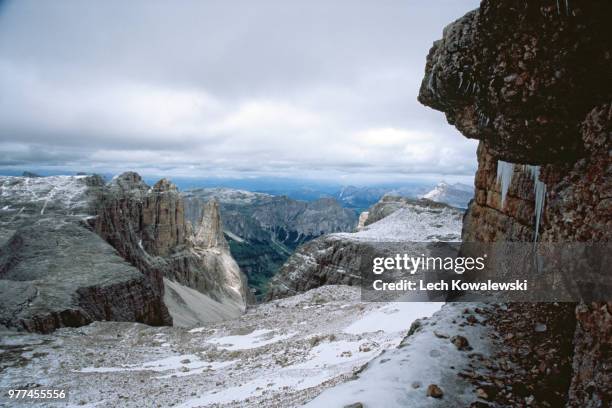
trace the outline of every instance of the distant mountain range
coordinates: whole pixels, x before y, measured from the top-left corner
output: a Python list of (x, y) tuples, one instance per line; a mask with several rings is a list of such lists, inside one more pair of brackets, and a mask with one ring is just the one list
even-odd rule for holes
[(399, 186), (392, 185), (382, 186), (342, 186), (333, 191), (326, 189), (321, 190), (315, 187), (303, 187), (286, 190), (265, 189), (265, 193), (276, 195), (285, 195), (293, 199), (311, 201), (323, 198), (334, 198), (344, 207), (353, 209), (358, 212), (363, 211), (375, 204), (385, 195), (390, 195), (411, 198), (426, 198), (433, 201), (445, 203), (460, 208), (466, 208), (469, 201), (473, 196), (473, 187), (462, 183), (449, 184), (443, 181), (436, 185), (429, 183), (415, 183)]

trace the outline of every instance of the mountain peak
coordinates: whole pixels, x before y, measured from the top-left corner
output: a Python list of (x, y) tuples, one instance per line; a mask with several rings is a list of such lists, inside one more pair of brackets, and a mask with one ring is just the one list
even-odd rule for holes
[(437, 202), (443, 202), (455, 207), (462, 208), (467, 208), (468, 203), (473, 197), (473, 188), (469, 187), (469, 186), (458, 183), (451, 185), (444, 181), (442, 181), (437, 184), (435, 188), (422, 196), (422, 198)]

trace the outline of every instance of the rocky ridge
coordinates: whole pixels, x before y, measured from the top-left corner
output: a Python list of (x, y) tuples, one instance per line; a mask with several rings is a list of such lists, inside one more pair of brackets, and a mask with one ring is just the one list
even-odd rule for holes
[[(96, 176), (4, 177), (0, 179), (0, 221), (3, 227), (0, 234), (0, 289), (3, 293), (1, 321), (3, 325), (32, 331), (49, 332), (61, 327), (82, 325), (98, 320), (136, 321), (156, 325), (172, 324), (172, 316), (179, 320), (184, 312), (190, 315), (189, 321), (196, 323), (229, 315), (236, 316), (244, 312), (248, 295), (245, 281), (230, 254), (225, 241), (219, 238), (220, 220), (214, 203), (193, 239), (184, 217), (183, 203), (176, 186), (163, 179), (150, 188), (137, 173), (129, 172), (116, 177), (108, 183)], [(172, 297), (167, 296), (165, 289), (170, 284)], [(164, 299), (175, 308), (169, 312)], [(217, 310), (208, 316), (210, 308)]]
[(89, 223), (95, 218), (97, 197), (104, 188), (103, 180), (94, 176), (56, 176), (43, 178), (21, 177), (1, 177), (0, 182), (0, 220), (2, 227), (0, 254), (0, 323), (6, 326), (41, 332), (50, 332), (59, 327), (84, 325), (96, 320), (132, 320), (154, 325), (170, 324), (171, 320), (162, 299), (163, 286), (130, 264), (112, 247), (93, 231)]
[[(220, 234), (221, 224), (217, 203), (203, 203), (202, 218), (196, 230), (186, 221), (183, 198), (176, 187), (165, 179), (158, 181), (153, 187), (149, 187), (138, 174), (129, 172), (115, 177), (107, 187), (107, 192), (101, 200), (95, 225), (96, 231), (120, 252), (126, 258), (144, 272), (153, 276), (164, 287), (164, 279), (174, 282), (170, 295), (164, 297), (174, 308), (173, 318), (183, 321), (181, 313), (189, 314), (189, 321), (209, 322), (208, 308), (202, 308), (203, 304), (220, 303), (215, 308), (222, 308), (222, 304), (232, 311), (231, 315), (236, 316), (244, 311), (249, 291), (239, 269), (230, 255), (226, 242)], [(189, 291), (190, 287), (199, 293)], [(182, 295), (192, 300), (183, 299)]]
[(442, 181), (432, 190), (422, 196), (422, 198), (437, 202), (445, 203), (455, 207), (465, 209), (474, 195), (474, 191), (473, 187), (467, 186), (460, 183), (450, 184)]
[[(403, 197), (386, 196), (369, 210), (363, 226), (357, 233), (344, 233), (328, 234), (302, 245), (286, 262), (270, 282), (267, 298), (272, 299), (293, 295), (322, 285), (331, 284), (360, 285), (362, 274), (367, 268), (371, 268), (371, 258), (375, 256), (393, 255), (397, 253), (410, 252), (410, 246), (417, 243), (442, 241), (447, 242), (460, 240), (462, 212), (445, 204), (437, 203), (427, 200), (416, 200)], [(419, 244), (418, 251), (424, 249)]]

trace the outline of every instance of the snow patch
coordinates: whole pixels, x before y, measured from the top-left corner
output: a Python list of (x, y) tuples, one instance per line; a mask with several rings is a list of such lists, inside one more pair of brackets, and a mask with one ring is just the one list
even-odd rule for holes
[[(205, 370), (212, 370), (228, 366), (237, 361), (211, 362), (202, 361), (197, 355), (190, 354), (184, 355), (176, 355), (148, 362), (138, 365), (130, 364), (117, 367), (86, 367), (75, 371), (83, 373), (109, 373), (126, 371), (153, 371), (158, 372), (175, 371), (181, 369), (186, 370), (171, 375), (185, 375), (200, 373)], [(199, 369), (199, 371), (191, 372), (189, 371)], [(163, 377), (156, 378), (168, 378), (170, 375)]]
[[(474, 351), (486, 355), (491, 355), (487, 341), (487, 327), (479, 325), (471, 327), (469, 331), (464, 331), (453, 322), (461, 319), (462, 312), (466, 303), (446, 305), (430, 319), (424, 322), (422, 329), (406, 339), (400, 348), (389, 350), (372, 360), (356, 379), (328, 389), (304, 406), (312, 408), (319, 407), (340, 407), (359, 402), (367, 407), (394, 407), (398, 406), (415, 408), (432, 406), (432, 399), (426, 395), (426, 389), (429, 384), (436, 384), (444, 390), (444, 406), (469, 406), (475, 399), (473, 386), (466, 381), (457, 376), (457, 372), (469, 367), (470, 359), (465, 351), (458, 350), (448, 339), (435, 336), (434, 331), (453, 335), (460, 331), (468, 340)], [(419, 383), (419, 388), (411, 387), (411, 383)]]
[(441, 208), (435, 209), (424, 206), (414, 205), (407, 206), (376, 222), (365, 227), (361, 231), (354, 233), (342, 233), (330, 234), (330, 236), (361, 241), (376, 242), (427, 242), (432, 241), (459, 242), (462, 225), (462, 215), (458, 210), (450, 208)]
[(244, 350), (256, 348), (275, 343), (293, 337), (296, 333), (276, 334), (273, 330), (265, 329), (257, 329), (251, 333), (244, 335), (227, 336), (223, 337), (213, 338), (207, 340), (208, 343), (217, 344), (220, 348), (228, 350)]
[(394, 302), (385, 305), (375, 311), (366, 314), (344, 329), (344, 333), (354, 334), (358, 334), (370, 332), (383, 331), (389, 333), (402, 331), (406, 331), (412, 322), (419, 318), (430, 316), (441, 308), (444, 303), (436, 302)]

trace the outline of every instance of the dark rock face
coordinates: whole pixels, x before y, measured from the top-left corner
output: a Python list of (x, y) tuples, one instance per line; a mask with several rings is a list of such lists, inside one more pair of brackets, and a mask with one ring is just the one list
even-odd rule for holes
[(610, 379), (612, 373), (610, 368), (612, 336), (612, 302), (602, 303), (581, 304), (576, 309), (577, 328), (574, 337), (574, 345), (573, 374), (569, 397), (572, 406), (598, 407), (603, 406), (609, 406), (612, 402), (612, 386)]
[[(612, 14), (612, 3), (604, 1), (576, 2), (485, 1), (477, 9), (445, 28), (443, 38), (435, 43), (427, 58), (426, 72), (419, 95), (420, 102), (446, 113), (448, 121), (467, 137), (481, 140), (478, 155), (479, 166), (475, 181), (476, 195), (464, 220), (463, 241), (532, 241), (536, 239), (548, 242), (609, 242), (612, 223), (610, 167), (612, 101), (612, 54), (609, 18)], [(609, 304), (578, 305), (576, 312), (577, 324), (574, 341), (573, 375), (568, 400), (568, 406), (585, 407), (607, 406), (612, 400), (612, 390), (609, 384), (612, 335)], [(510, 182), (506, 191), (500, 180), (500, 160), (512, 162)], [(536, 200), (536, 187), (540, 182), (545, 184), (543, 200)], [(538, 204), (543, 212), (536, 236), (536, 225)], [(522, 164), (538, 165), (535, 172)]]
[(469, 13), (445, 29), (443, 38), (435, 43), (427, 58), (426, 74), (421, 87), (419, 100), (424, 104), (446, 113), (449, 123), (453, 124), (467, 137), (483, 140), (496, 156), (507, 161), (536, 164), (567, 161), (580, 155), (582, 144), (577, 130), (580, 123), (591, 109), (610, 100), (610, 86), (612, 75), (612, 59), (609, 46), (610, 28), (607, 20), (612, 13), (611, 4), (605, 1), (558, 2), (552, 1), (526, 2), (484, 0), (479, 9)]

